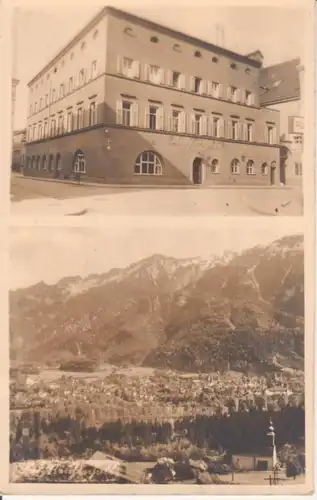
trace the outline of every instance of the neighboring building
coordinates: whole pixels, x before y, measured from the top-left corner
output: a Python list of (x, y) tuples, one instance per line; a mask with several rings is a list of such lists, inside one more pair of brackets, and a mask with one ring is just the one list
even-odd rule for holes
[(302, 185), (302, 160), (304, 133), (303, 78), (304, 70), (300, 63), (300, 59), (294, 59), (261, 70), (260, 79), (260, 84), (261, 88), (260, 99), (261, 105), (280, 112), (280, 134), (281, 152), (280, 164), (281, 182), (287, 185)]
[(12, 170), (22, 172), (25, 160), (25, 155), (26, 133), (26, 129), (21, 129), (23, 130), (18, 130), (13, 132), (13, 136), (12, 157)]
[(14, 123), (15, 110), (16, 96), (16, 88), (19, 83), (19, 80), (15, 78), (13, 78), (12, 81), (12, 89), (11, 108), (11, 126), (13, 131)]
[(93, 181), (113, 183), (158, 184), (212, 184), (263, 185), (280, 184), (279, 159), (279, 112), (260, 108), (260, 75), (262, 56), (259, 51), (246, 57), (111, 7), (106, 7), (53, 59), (29, 83), (29, 103), (25, 175), (31, 176), (72, 178), (80, 177)]

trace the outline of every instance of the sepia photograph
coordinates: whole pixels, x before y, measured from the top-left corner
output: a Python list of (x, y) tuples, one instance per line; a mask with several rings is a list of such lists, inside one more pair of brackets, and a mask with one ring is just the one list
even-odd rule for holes
[(51, 215), (160, 215), (299, 216), (303, 214), (303, 169), (305, 70), (307, 2), (299, 2), (293, 6), (204, 4), (200, 6), (171, 4), (164, 9), (152, 2), (124, 7), (115, 0), (112, 6), (43, 4), (35, 6), (24, 2), (13, 9), (12, 113), (13, 141), (11, 193), (13, 215), (46, 213)]
[(305, 485), (304, 265), (303, 234), (297, 222), (274, 228), (196, 227), (116, 227), (108, 228), (12, 227), (10, 234), (10, 481), (18, 483), (90, 483), (168, 485), (232, 485), (296, 486)]

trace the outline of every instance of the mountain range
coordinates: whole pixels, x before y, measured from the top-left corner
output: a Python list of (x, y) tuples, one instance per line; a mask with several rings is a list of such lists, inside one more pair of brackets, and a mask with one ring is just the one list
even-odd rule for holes
[(165, 367), (185, 371), (242, 370), (258, 372), (288, 368), (304, 369), (304, 265), (303, 236), (293, 235), (279, 239), (266, 246), (256, 246), (239, 254), (229, 253), (208, 259), (177, 259), (160, 255), (152, 255), (124, 269), (114, 269), (105, 274), (82, 277), (67, 277), (52, 286), (41, 282), (31, 287), (10, 292), (11, 359), (44, 362), (55, 360), (59, 362), (79, 356), (115, 364), (134, 364), (157, 367)]

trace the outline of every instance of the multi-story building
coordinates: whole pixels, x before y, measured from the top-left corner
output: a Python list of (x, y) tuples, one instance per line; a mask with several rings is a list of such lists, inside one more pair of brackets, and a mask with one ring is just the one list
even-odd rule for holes
[(12, 78), (12, 82), (11, 91), (12, 92), (11, 97), (11, 128), (13, 131), (14, 123), (15, 110), (16, 96), (16, 88), (19, 83), (19, 80), (15, 78)]
[(304, 69), (299, 58), (295, 59), (262, 69), (260, 75), (260, 105), (280, 112), (280, 170), (281, 182), (287, 185), (294, 185), (301, 186), (302, 182), (302, 162), (304, 131), (304, 105), (303, 101), (304, 93), (302, 90), (303, 84)]
[(29, 82), (29, 103), (25, 175), (62, 178), (81, 177), (91, 181), (144, 184), (210, 184), (267, 185), (280, 183), (279, 162), (279, 112), (260, 107), (260, 76), (261, 64), (256, 53), (244, 56), (111, 7), (106, 7)]
[(25, 154), (26, 132), (26, 128), (21, 130), (17, 130), (13, 132), (13, 136), (12, 159), (12, 170), (20, 172), (23, 168), (25, 161)]

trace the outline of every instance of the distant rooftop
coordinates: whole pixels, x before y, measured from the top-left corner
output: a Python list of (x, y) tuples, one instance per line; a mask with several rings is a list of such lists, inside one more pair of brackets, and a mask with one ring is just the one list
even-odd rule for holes
[[(71, 39), (69, 43), (54, 56), (50, 61), (28, 84), (29, 86), (48, 69), (55, 64), (60, 57), (61, 57), (77, 42), (96, 24), (108, 13), (120, 18), (125, 19), (129, 22), (135, 23), (165, 34), (170, 35), (180, 40), (189, 42), (198, 47), (200, 47), (219, 55), (224, 55), (254, 67), (259, 68), (261, 67), (261, 62), (255, 58), (242, 55), (211, 43), (162, 25), (128, 12), (110, 6), (106, 6), (84, 27)], [(260, 53), (260, 51), (256, 51), (249, 56)]]
[(300, 98), (300, 81), (298, 69), (300, 65), (300, 58), (290, 60), (268, 67), (261, 69), (260, 74), (260, 103), (262, 106), (291, 100), (296, 100)]

